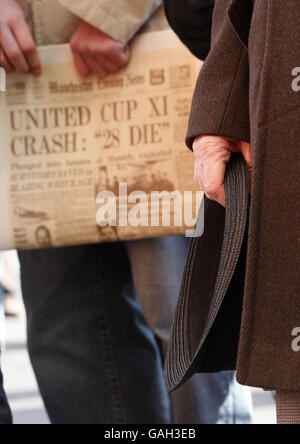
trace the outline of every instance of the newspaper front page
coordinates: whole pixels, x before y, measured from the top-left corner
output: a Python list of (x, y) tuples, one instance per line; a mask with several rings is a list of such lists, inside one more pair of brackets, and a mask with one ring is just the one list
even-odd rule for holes
[[(193, 155), (186, 149), (184, 141), (193, 90), (201, 63), (188, 52), (170, 30), (140, 35), (134, 42), (130, 64), (125, 69), (104, 79), (93, 77), (82, 79), (74, 67), (71, 51), (68, 45), (50, 46), (39, 49), (44, 71), (40, 78), (15, 74), (8, 76), (6, 92), (1, 94), (0, 121), (0, 196), (1, 207), (0, 230), (0, 249), (28, 249), (147, 238), (184, 233), (187, 228), (191, 229), (202, 197), (193, 181)], [(169, 217), (164, 213), (163, 203), (171, 208)]]

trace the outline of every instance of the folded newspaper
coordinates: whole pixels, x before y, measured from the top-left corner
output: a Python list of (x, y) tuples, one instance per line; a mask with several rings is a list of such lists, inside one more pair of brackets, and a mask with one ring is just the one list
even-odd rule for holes
[(188, 52), (170, 30), (140, 35), (133, 44), (130, 66), (104, 79), (94, 77), (83, 79), (76, 73), (69, 45), (43, 47), (39, 49), (43, 67), (43, 75), (39, 78), (14, 74), (7, 77), (6, 93), (1, 93), (0, 118), (0, 249), (23, 249), (61, 246), (156, 237), (183, 233), (194, 225), (197, 211), (203, 197), (193, 182), (193, 156), (185, 147), (184, 140), (192, 95), (199, 69), (199, 62)]

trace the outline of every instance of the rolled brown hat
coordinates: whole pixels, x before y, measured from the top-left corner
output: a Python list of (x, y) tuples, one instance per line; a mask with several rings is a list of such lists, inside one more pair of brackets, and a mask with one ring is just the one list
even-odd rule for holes
[(205, 201), (204, 217), (205, 229), (203, 235), (192, 240), (188, 259), (183, 279), (182, 287), (176, 311), (165, 369), (165, 378), (166, 386), (169, 391), (175, 390), (196, 373), (213, 373), (225, 370), (236, 370), (236, 365), (242, 313), (246, 263), (247, 235), (247, 225), (249, 209), (249, 178), (246, 164), (241, 155), (233, 155), (227, 170), (225, 183), (226, 191), (226, 210), (220, 205), (207, 199)]

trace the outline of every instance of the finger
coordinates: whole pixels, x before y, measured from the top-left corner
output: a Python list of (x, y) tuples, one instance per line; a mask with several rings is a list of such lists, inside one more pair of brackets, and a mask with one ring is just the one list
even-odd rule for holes
[(202, 145), (199, 140), (199, 137), (197, 140), (196, 138), (193, 144), (193, 151), (196, 159), (201, 159), (202, 157)]
[(0, 54), (0, 65), (7, 73), (11, 73), (15, 71), (14, 67), (11, 65), (7, 57), (4, 52), (5, 51), (1, 51)]
[(84, 60), (91, 72), (97, 75), (101, 78), (104, 78), (108, 73), (101, 65), (101, 64), (95, 61), (92, 57), (88, 56), (84, 56)]
[(213, 200), (219, 203), (225, 207), (226, 205), (226, 198), (224, 181), (225, 181), (226, 164), (223, 162), (209, 162), (204, 164), (203, 171), (203, 189), (208, 199)]
[(240, 142), (240, 148), (244, 158), (247, 164), (249, 172), (252, 174), (253, 168), (253, 161), (251, 145), (249, 143), (245, 142)]
[(247, 165), (250, 172), (252, 172), (253, 168), (253, 164), (252, 155), (251, 145), (247, 142), (232, 140), (230, 140), (230, 151), (233, 152), (237, 152), (242, 153)]
[(194, 179), (196, 183), (197, 181), (198, 168), (196, 160), (194, 163)]
[(1, 35), (3, 48), (11, 65), (20, 72), (26, 75), (30, 70), (29, 64), (27, 62), (12, 32), (9, 27), (4, 27), (3, 25)]
[(81, 75), (84, 77), (90, 76), (92, 72), (89, 67), (86, 63), (82, 56), (77, 52), (73, 52), (74, 60), (76, 67), (80, 75)]
[(195, 163), (195, 180), (199, 187), (202, 191), (204, 190), (203, 183), (202, 165), (200, 161), (198, 160), (196, 160)]
[(119, 66), (113, 63), (113, 62), (101, 55), (96, 55), (90, 54), (90, 56), (96, 64), (100, 66), (106, 73), (112, 73), (117, 72), (120, 68)]
[(113, 42), (113, 44), (109, 43), (107, 46), (103, 45), (103, 55), (112, 63), (120, 68), (128, 64), (130, 57), (130, 48), (128, 45), (124, 46), (121, 43), (117, 42)]
[(19, 46), (23, 52), (30, 67), (33, 74), (37, 76), (41, 74), (41, 64), (37, 49), (29, 28), (23, 18), (22, 18), (14, 22), (11, 26), (12, 31), (17, 41)]

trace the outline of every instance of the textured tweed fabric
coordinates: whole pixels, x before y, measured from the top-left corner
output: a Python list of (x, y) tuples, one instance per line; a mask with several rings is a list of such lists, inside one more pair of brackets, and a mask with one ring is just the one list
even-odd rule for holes
[[(254, 3), (250, 0), (216, 0), (214, 14), (211, 51), (200, 73), (192, 105), (187, 144), (191, 149), (196, 136), (213, 134), (251, 142), (254, 162), (249, 219), (249, 229), (246, 240), (247, 261), (241, 256), (211, 331), (219, 333), (208, 336), (203, 344), (203, 333), (215, 306), (215, 291), (219, 287), (219, 298), (224, 294), (217, 281), (224, 230), (224, 216), (217, 203), (207, 203), (204, 237), (192, 248), (183, 285), (186, 303), (191, 308), (185, 314), (184, 326), (175, 330), (170, 352), (174, 367), (180, 355), (179, 346), (187, 337), (190, 348), (184, 351), (190, 355), (192, 368), (178, 374), (174, 380), (170, 379), (171, 363), (167, 363), (166, 373), (169, 389), (180, 383), (180, 378), (197, 371), (220, 371), (236, 362), (239, 383), (271, 390), (300, 392), (300, 353), (293, 348), (293, 331), (300, 326), (300, 251), (299, 247), (300, 205), (300, 136), (300, 91), (292, 85), (296, 83), (292, 73), (300, 64), (300, 0), (259, 0)], [(227, 305), (228, 301), (236, 323), (242, 300), (242, 314), (239, 328), (228, 328), (229, 313)], [(234, 357), (234, 346), (229, 347), (227, 338), (234, 330), (236, 335), (230, 341), (238, 346)], [(184, 314), (176, 313), (176, 320)], [(177, 310), (182, 311), (184, 306), (179, 305)], [(197, 357), (192, 355), (198, 350)], [(223, 308), (228, 316), (223, 315)]]
[(283, 425), (289, 424), (294, 425), (300, 425), (300, 392), (292, 392), (278, 391), (277, 394), (277, 412), (278, 424)]

